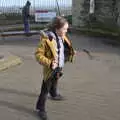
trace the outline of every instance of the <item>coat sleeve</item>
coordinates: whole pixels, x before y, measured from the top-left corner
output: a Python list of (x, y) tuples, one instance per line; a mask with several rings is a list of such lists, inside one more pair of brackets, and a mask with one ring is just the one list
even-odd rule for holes
[[(65, 52), (66, 61), (64, 62), (73, 62), (74, 57), (75, 53), (74, 49), (73, 48), (72, 43), (68, 38), (67, 36), (64, 36), (64, 40)], [(66, 43), (66, 44), (65, 45), (65, 43)]]
[(41, 64), (45, 66), (50, 67), (50, 66), (52, 62), (50, 59), (45, 56), (45, 51), (47, 50), (46, 47), (47, 47), (46, 42), (45, 40), (41, 39), (39, 44), (38, 45), (38, 46), (35, 52), (35, 56), (37, 61)]

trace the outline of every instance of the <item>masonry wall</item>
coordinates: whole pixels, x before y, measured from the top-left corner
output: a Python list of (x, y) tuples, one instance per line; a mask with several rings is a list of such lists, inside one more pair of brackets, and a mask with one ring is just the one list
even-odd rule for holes
[[(89, 12), (90, 0), (73, 0), (73, 6), (72, 13), (73, 11), (72, 16), (73, 14), (72, 22), (73, 26), (82, 27), (89, 25), (91, 23), (89, 22), (94, 23), (92, 24), (90, 25), (94, 25), (95, 22), (96, 23), (101, 23), (106, 25), (110, 27), (120, 26), (120, 0), (95, 0), (95, 12), (92, 16), (92, 22), (91, 19), (91, 14), (89, 14)], [(94, 18), (96, 19), (93, 19)]]

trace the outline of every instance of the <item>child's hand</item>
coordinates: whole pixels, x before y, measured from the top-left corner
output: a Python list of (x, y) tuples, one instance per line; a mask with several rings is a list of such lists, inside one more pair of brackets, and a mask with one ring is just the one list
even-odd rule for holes
[(53, 60), (52, 63), (52, 68), (53, 70), (58, 67), (58, 61), (57, 60)]

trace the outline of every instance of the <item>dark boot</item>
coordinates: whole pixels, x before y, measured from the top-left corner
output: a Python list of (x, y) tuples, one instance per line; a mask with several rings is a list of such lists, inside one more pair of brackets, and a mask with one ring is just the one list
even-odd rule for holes
[(39, 116), (41, 120), (48, 120), (47, 115), (45, 111), (39, 111), (38, 113), (38, 117)]
[(60, 101), (64, 100), (64, 97), (62, 95), (58, 94), (57, 95), (53, 97), (54, 96), (51, 96), (51, 100)]

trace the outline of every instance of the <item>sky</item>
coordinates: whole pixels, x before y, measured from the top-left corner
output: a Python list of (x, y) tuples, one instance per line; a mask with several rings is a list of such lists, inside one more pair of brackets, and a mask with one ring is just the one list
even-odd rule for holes
[[(29, 0), (31, 3), (31, 7), (42, 7), (40, 6), (44, 7), (45, 5), (45, 7), (50, 6), (48, 7), (52, 6), (50, 7), (56, 6), (56, 0)], [(17, 6), (21, 7), (25, 5), (23, 4), (25, 4), (27, 0), (0, 0), (0, 6), (4, 7)], [(67, 6), (71, 6), (72, 4), (72, 0), (57, 0), (59, 4), (59, 5), (64, 7)]]

